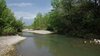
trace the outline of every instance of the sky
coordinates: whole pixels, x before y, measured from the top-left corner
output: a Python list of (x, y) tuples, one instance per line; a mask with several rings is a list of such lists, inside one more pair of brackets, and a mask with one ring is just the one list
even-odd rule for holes
[(23, 23), (24, 21), (26, 25), (28, 25), (32, 24), (33, 20), (34, 22), (34, 17), (38, 14), (36, 13), (40, 13), (39, 12), (44, 14), (45, 13), (49, 12), (52, 8), (51, 4), (51, 0), (6, 0), (7, 5), (14, 13), (17, 19), (20, 19), (18, 18), (23, 17)]

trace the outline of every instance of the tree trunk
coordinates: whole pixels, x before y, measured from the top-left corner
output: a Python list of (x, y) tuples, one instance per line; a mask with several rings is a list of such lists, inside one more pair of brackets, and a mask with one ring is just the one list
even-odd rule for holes
[(97, 4), (97, 0), (95, 0), (95, 6)]
[(100, 0), (98, 0), (98, 4), (100, 5)]

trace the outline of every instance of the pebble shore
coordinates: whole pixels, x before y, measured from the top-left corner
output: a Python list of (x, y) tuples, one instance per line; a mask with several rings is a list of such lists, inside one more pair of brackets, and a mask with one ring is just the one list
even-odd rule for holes
[(17, 36), (3, 36), (1, 37), (0, 38), (0, 56), (3, 56), (10, 51), (13, 50), (13, 45), (14, 45), (20, 42), (21, 41), (27, 39), (25, 37)]

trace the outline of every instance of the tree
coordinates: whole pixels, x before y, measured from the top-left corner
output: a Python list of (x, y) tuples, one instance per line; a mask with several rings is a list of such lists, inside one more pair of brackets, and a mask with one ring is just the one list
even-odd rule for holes
[[(15, 34), (20, 31), (22, 30), (23, 24), (21, 20), (16, 20), (16, 19), (13, 12), (12, 13), (11, 9), (9, 9), (6, 5), (6, 4), (5, 0), (0, 0), (0, 35), (10, 35), (8, 34), (12, 35), (10, 34)], [(18, 27), (19, 27), (19, 28), (18, 29)]]
[[(53, 8), (49, 13), (46, 14), (48, 15), (44, 15), (39, 18), (39, 16), (36, 17), (34, 22), (33, 24), (35, 25), (32, 25), (36, 28), (42, 29), (45, 27), (40, 27), (44, 25), (45, 25), (48, 30), (51, 30), (55, 32), (60, 33), (67, 34), (71, 36), (83, 37), (90, 38), (88, 37), (100, 38), (96, 36), (99, 36), (100, 32), (100, 15), (99, 17), (100, 13), (100, 6), (98, 2), (100, 1), (98, 0), (93, 0), (95, 1), (91, 0), (52, 0), (52, 4)], [(42, 23), (44, 22), (46, 21), (46, 23)]]

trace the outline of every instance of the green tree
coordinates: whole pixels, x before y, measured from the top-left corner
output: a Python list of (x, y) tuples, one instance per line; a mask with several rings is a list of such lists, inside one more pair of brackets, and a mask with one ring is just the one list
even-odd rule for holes
[(34, 22), (33, 24), (35, 25), (32, 25), (36, 28), (42, 29), (45, 28), (40, 26), (46, 25), (44, 26), (49, 30), (51, 30), (55, 32), (60, 33), (67, 34), (73, 36), (83, 37), (90, 38), (88, 37), (93, 38), (93, 37), (95, 38), (99, 38), (100, 30), (100, 15), (99, 17), (100, 13), (100, 4), (97, 2), (100, 2), (99, 0), (93, 0), (95, 1), (91, 0), (52, 0), (52, 4), (51, 4), (53, 8), (50, 12), (46, 14), (41, 16), (42, 17), (38, 16), (36, 17)]
[(23, 24), (21, 20), (16, 20), (16, 19), (13, 12), (12, 13), (11, 9), (9, 9), (6, 5), (6, 1), (4, 0), (0, 0), (0, 35), (10, 35), (8, 34), (12, 35), (10, 34), (15, 34), (20, 31), (22, 30)]

